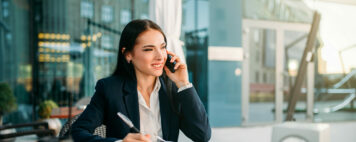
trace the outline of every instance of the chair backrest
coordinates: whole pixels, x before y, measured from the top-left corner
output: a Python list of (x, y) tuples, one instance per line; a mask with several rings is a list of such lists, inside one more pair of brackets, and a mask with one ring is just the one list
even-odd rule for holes
[[(69, 133), (69, 129), (70, 129), (72, 124), (79, 118), (80, 114), (79, 114), (75, 116), (70, 120), (65, 123), (60, 131), (59, 136), (60, 138), (64, 137), (68, 137), (70, 135)], [(97, 127), (94, 132), (94, 133), (92, 134), (97, 135), (104, 138), (106, 137), (106, 126), (104, 125), (100, 125), (102, 126)]]

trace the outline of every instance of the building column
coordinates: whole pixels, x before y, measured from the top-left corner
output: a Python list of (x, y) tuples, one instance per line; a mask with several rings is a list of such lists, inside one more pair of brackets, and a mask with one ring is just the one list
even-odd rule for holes
[(241, 91), (242, 53), (242, 0), (212, 0), (210, 3), (209, 31), (208, 68), (208, 98), (209, 118), (213, 127), (233, 126), (237, 126), (241, 125), (242, 116), (241, 115)]

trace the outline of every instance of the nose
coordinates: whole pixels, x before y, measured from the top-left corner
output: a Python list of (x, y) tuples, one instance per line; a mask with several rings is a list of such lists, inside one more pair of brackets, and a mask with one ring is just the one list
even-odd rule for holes
[(156, 55), (157, 56), (155, 56), (157, 60), (163, 60), (164, 58), (165, 53), (166, 55), (165, 51), (159, 50), (157, 50)]

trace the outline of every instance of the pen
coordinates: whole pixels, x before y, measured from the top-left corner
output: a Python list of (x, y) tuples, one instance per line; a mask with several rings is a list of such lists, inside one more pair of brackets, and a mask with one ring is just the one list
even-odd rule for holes
[[(117, 113), (117, 114), (125, 123), (126, 124), (127, 124), (134, 133), (140, 133), (140, 131), (135, 127), (130, 119), (120, 112)], [(158, 140), (165, 142), (165, 140), (158, 136), (156, 136)]]
[(130, 119), (120, 112), (117, 113), (117, 114), (130, 128), (134, 133), (140, 133), (140, 131), (135, 127)]

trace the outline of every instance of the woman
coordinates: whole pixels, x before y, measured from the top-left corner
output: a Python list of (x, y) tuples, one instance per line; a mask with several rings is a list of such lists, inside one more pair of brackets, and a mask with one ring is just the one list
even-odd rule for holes
[[(168, 141), (178, 141), (179, 130), (182, 130), (185, 135), (194, 141), (209, 141), (211, 134), (211, 130), (206, 112), (194, 88), (188, 79), (187, 68), (175, 54), (166, 50), (166, 37), (158, 25), (149, 20), (134, 20), (127, 24), (123, 31), (120, 39), (117, 66), (112, 76), (99, 80), (95, 88), (95, 93), (86, 109), (72, 126), (72, 136), (75, 141), (121, 141), (125, 142), (142, 141), (157, 141), (158, 136)], [(131, 120), (136, 128), (140, 129), (141, 133), (131, 133), (129, 127), (117, 116), (117, 112), (121, 112)], [(103, 123), (107, 128), (106, 134), (107, 138), (102, 138), (98, 136), (92, 135), (94, 129)], [(173, 56), (170, 62), (176, 62), (174, 74), (165, 65), (168, 53)]]

